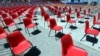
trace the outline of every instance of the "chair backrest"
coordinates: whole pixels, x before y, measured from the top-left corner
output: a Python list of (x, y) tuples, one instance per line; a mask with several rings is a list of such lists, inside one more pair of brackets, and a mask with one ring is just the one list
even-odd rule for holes
[(11, 47), (15, 47), (24, 40), (27, 40), (25, 38), (20, 31), (15, 31), (13, 32), (9, 34), (8, 33), (7, 39)]
[(32, 18), (32, 15), (30, 14), (26, 14), (26, 17)]
[(100, 12), (98, 12), (98, 21), (100, 18)]
[(51, 20), (50, 18), (50, 27), (51, 29), (55, 26), (57, 25), (56, 21), (53, 17)]
[(93, 19), (93, 24), (95, 24), (96, 20), (96, 16), (94, 14)]
[(4, 19), (9, 16), (5, 13), (2, 14), (3, 19)]
[(80, 12), (77, 12), (77, 17), (81, 16), (80, 15)]
[(12, 19), (15, 19), (19, 16), (15, 13), (13, 13), (12, 15), (11, 13)]
[(85, 21), (85, 34), (87, 31), (88, 28), (89, 30), (89, 22), (87, 21)]
[(86, 15), (86, 10), (84, 10), (84, 15)]
[(70, 14), (67, 14), (66, 19), (67, 23), (70, 19)]
[(46, 21), (50, 18), (48, 14), (46, 13), (45, 12), (44, 19)]
[(91, 9), (89, 8), (88, 8), (88, 12), (89, 14)]
[(5, 24), (8, 25), (12, 23), (14, 23), (14, 21), (9, 17), (8, 17), (4, 19)]
[(73, 47), (73, 42), (72, 38), (70, 34), (65, 34), (67, 35), (62, 36), (61, 40), (62, 50), (63, 53), (61, 54), (66, 54), (69, 47), (70, 48), (72, 45)]
[(61, 17), (61, 12), (56, 13), (58, 14), (58, 17)]
[(30, 18), (28, 17), (24, 19), (23, 18), (24, 25), (27, 26), (31, 24), (32, 24), (32, 22)]

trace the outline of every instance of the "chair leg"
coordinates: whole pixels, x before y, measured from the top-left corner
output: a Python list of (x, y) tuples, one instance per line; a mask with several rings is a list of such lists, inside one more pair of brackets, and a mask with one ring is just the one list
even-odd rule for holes
[(92, 43), (92, 45), (93, 47), (95, 43)]
[(91, 27), (92, 29), (94, 25), (92, 25)]
[(6, 29), (10, 32), (9, 28)]
[(25, 31), (27, 35), (27, 29), (25, 27)]
[(30, 36), (31, 36), (29, 31), (27, 27), (27, 31), (29, 35)]
[(66, 27), (68, 23), (66, 23), (65, 27), (66, 29)]
[(50, 36), (50, 34), (51, 30), (50, 29), (48, 36)]
[(81, 39), (80, 41), (82, 41), (82, 39), (88, 34), (85, 34)]
[(18, 30), (18, 25), (16, 23), (15, 25)]
[(44, 22), (44, 27), (45, 25), (45, 20)]

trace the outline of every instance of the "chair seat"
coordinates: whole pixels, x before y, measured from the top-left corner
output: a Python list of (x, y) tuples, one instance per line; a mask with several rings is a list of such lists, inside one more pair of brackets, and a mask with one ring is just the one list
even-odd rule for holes
[(90, 28), (86, 30), (88, 31), (85, 33), (90, 34), (97, 36), (99, 33), (99, 32), (100, 31)]
[(25, 27), (27, 28), (31, 28), (37, 26), (34, 24), (29, 24), (29, 25)]
[(75, 20), (69, 20), (70, 23), (75, 23), (77, 21)]
[(53, 30), (58, 31), (62, 30), (63, 28), (60, 26), (55, 26), (53, 29)]
[(1, 35), (0, 33), (0, 39), (4, 39), (3, 38), (7, 37), (6, 33), (2, 33)]
[(14, 54), (19, 54), (23, 52), (29, 48), (30, 47), (31, 47), (30, 43), (28, 41), (24, 41), (22, 42), (15, 47), (11, 49), (13, 50)]
[(67, 55), (65, 56), (87, 56), (87, 55), (86, 51), (77, 47), (73, 46), (69, 48), (67, 52)]
[(11, 23), (8, 25), (6, 26), (11, 26), (15, 25), (15, 23)]
[(94, 22), (94, 24), (100, 24), (100, 22)]

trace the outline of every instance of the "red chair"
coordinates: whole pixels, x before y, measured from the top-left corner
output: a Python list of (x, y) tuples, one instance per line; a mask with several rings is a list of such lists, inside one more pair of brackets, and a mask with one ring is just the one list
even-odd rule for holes
[(58, 31), (62, 30), (63, 33), (63, 29), (62, 26), (58, 26), (55, 19), (53, 18), (51, 19), (50, 19), (49, 23), (50, 31), (48, 35), (49, 37), (50, 35), (51, 30), (54, 30), (55, 31), (55, 35), (56, 35), (56, 31)]
[(76, 14), (78, 19), (81, 19), (83, 21), (78, 21), (84, 23), (84, 16), (82, 16), (81, 17), (80, 12), (76, 12), (78, 13)]
[(88, 56), (87, 50), (86, 52), (85, 50), (80, 48), (76, 46), (74, 46), (72, 38), (70, 34), (68, 34), (64, 35), (61, 39), (62, 51), (62, 56)]
[(46, 12), (44, 15), (44, 25), (45, 27), (45, 23), (46, 21), (48, 25), (48, 22), (50, 18), (50, 17)]
[[(15, 26), (18, 30), (18, 27), (16, 23), (9, 17), (8, 17), (4, 19), (4, 21), (7, 27)], [(10, 32), (9, 28), (7, 28), (9, 32)]]
[(25, 28), (25, 32), (27, 33), (27, 30), (30, 37), (31, 36), (29, 32), (28, 28), (33, 28), (33, 30), (35, 26), (37, 29), (38, 29), (36, 25), (37, 24), (32, 23), (31, 19), (28, 18), (28, 17), (24, 19), (23, 20)]
[(84, 18), (84, 16), (81, 16), (79, 11), (78, 13), (77, 11), (77, 18)]
[[(89, 28), (89, 22), (87, 20), (85, 23), (85, 34), (81, 39), (80, 41), (82, 41), (83, 38), (88, 34), (94, 35), (95, 38), (99, 33), (99, 31), (92, 28)], [(93, 44), (94, 46), (94, 43)]]
[(76, 27), (76, 20), (71, 19), (70, 14), (67, 14), (66, 19), (67, 24), (64, 26), (66, 27), (68, 23), (71, 23), (72, 26), (72, 22), (73, 24), (74, 22)]
[(2, 39), (8, 36), (7, 35), (7, 34), (4, 29), (0, 26), (0, 39)]
[(98, 12), (98, 20), (100, 20), (100, 12)]
[(21, 21), (19, 17), (16, 13), (12, 13), (12, 15), (11, 13), (12, 19), (17, 20), (19, 20), (19, 23), (17, 24), (21, 24)]
[(19, 31), (15, 31), (11, 33), (7, 36), (7, 40), (10, 45), (10, 48), (14, 56), (18, 56), (29, 49), (30, 48), (32, 47), (31, 41), (30, 43), (28, 40), (27, 41), (21, 32)]
[(94, 16), (93, 19), (93, 23), (92, 27), (95, 25), (100, 25), (100, 21), (96, 21), (96, 16)]
[(61, 19), (60, 20), (62, 21), (62, 18), (65, 17), (65, 16), (61, 14), (62, 13), (58, 11), (57, 15), (59, 19), (60, 17)]

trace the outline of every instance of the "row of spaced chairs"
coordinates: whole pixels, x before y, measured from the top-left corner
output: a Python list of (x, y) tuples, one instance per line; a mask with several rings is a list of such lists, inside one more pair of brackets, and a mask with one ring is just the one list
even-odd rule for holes
[[(71, 46), (68, 50), (66, 50), (67, 48), (64, 49), (65, 51), (64, 51), (64, 54), (61, 55), (64, 55), (64, 56), (67, 55), (67, 56), (72, 56), (73, 55), (76, 54), (77, 56), (82, 56), (83, 55), (83, 56), (87, 56), (87, 54), (86, 51), (80, 49), (75, 47), (75, 48), (73, 44), (70, 44)], [(60, 26), (57, 25), (56, 21), (55, 21), (55, 19), (52, 18), (46, 17), (46, 19), (49, 18), (49, 21), (48, 21), (49, 22), (50, 32), (49, 33), (50, 34), (51, 30), (55, 30), (55, 33), (56, 33), (56, 31), (60, 31), (61, 30), (63, 31), (63, 28)], [(33, 28), (37, 26), (33, 23), (32, 22), (29, 17), (26, 18), (25, 19), (23, 19), (24, 24), (25, 23), (24, 25), (25, 25), (25, 27), (27, 29), (33, 27)], [(85, 32), (86, 34), (93, 34), (94, 36), (97, 36), (99, 32), (98, 31), (94, 29), (92, 30), (94, 32), (90, 33), (91, 31), (89, 27), (89, 22), (87, 21), (85, 22), (85, 25), (86, 25)], [(72, 20), (70, 19), (70, 14), (67, 15), (68, 17), (66, 21), (67, 21), (67, 23), (75, 23), (76, 22), (75, 20)], [(68, 37), (72, 37), (70, 35), (66, 35), (66, 39), (64, 39), (70, 41), (70, 42), (67, 42), (67, 43), (72, 43), (71, 40)], [(72, 51), (77, 51), (74, 54), (70, 54), (73, 53)], [(14, 33), (11, 33), (11, 34), (15, 34), (17, 31), (15, 31)], [(15, 54), (18, 55), (18, 53), (17, 52), (13, 54)], [(46, 14), (44, 13), (43, 17)], [(65, 45), (67, 45), (66, 47), (68, 47), (68, 45), (66, 44)], [(26, 23), (25, 23), (25, 20), (26, 20)], [(64, 38), (65, 36), (61, 38)], [(16, 44), (14, 46), (16, 46)], [(28, 44), (29, 46), (31, 46)], [(28, 20), (28, 23), (27, 23)], [(62, 50), (63, 53), (63, 50)], [(14, 42), (12, 41), (12, 42)], [(69, 51), (67, 52), (67, 51)], [(20, 14), (20, 13), (19, 13)], [(47, 15), (47, 14), (46, 15)], [(94, 21), (95, 21), (95, 20)], [(96, 23), (95, 23), (96, 24)], [(29, 32), (28, 32), (29, 33)], [(30, 34), (29, 34), (30, 35)], [(8, 36), (9, 36), (9, 35)], [(11, 36), (10, 36), (11, 37)], [(83, 38), (82, 38), (83, 39)], [(62, 40), (62, 39), (61, 40)], [(66, 42), (66, 41), (65, 41)], [(63, 45), (63, 44), (62, 44)], [(74, 47), (74, 48), (73, 47)], [(80, 54), (79, 54), (80, 53)]]

